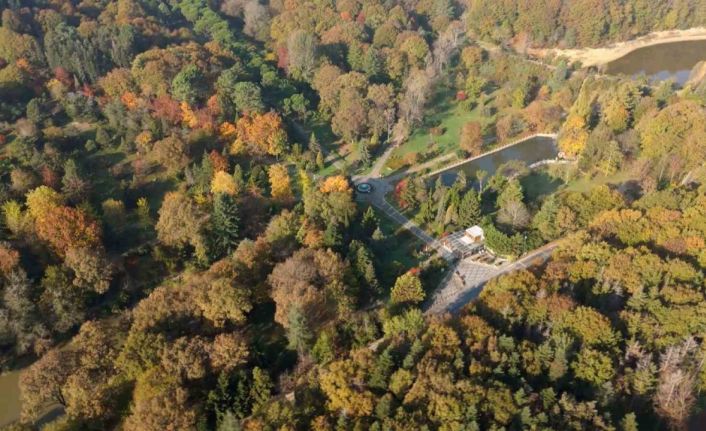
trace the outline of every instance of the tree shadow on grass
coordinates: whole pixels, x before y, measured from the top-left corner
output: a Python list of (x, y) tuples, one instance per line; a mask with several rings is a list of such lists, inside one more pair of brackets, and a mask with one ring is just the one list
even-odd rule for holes
[(564, 182), (560, 179), (550, 176), (546, 171), (533, 171), (519, 179), (524, 192), (526, 202), (530, 203), (540, 200), (556, 191)]

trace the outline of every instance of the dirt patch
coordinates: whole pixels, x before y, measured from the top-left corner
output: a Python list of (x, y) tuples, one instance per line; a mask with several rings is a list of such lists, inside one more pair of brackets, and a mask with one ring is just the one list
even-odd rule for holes
[(619, 58), (637, 49), (653, 45), (668, 43), (699, 40), (706, 40), (706, 28), (701, 27), (682, 30), (674, 30), (655, 32), (629, 41), (621, 42), (605, 47), (574, 49), (560, 49), (556, 48), (544, 49), (527, 48), (527, 53), (532, 56), (542, 58), (549, 56), (563, 56), (574, 62), (580, 62), (583, 67), (601, 66)]

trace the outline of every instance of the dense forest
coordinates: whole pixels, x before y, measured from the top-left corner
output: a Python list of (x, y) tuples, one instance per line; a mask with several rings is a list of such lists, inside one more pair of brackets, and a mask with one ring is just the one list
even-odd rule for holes
[(586, 47), (625, 40), (659, 30), (683, 29), (703, 26), (706, 22), (706, 7), (702, 2), (695, 0), (678, 0), (670, 2), (643, 0), (507, 0), (498, 1), (487, 0), (471, 0), (469, 10), (469, 28), (478, 34), (498, 41), (508, 41), (513, 38), (524, 43), (529, 42), (538, 46)]
[[(0, 0), (0, 371), (20, 370), (21, 418), (3, 430), (429, 430), (632, 430), (683, 429), (704, 403), (706, 343), (706, 80), (691, 80), (687, 85), (600, 75), (559, 58), (539, 63), (507, 48), (521, 41), (537, 46), (595, 46), (660, 30), (705, 25), (706, 7), (700, 0), (427, 0), (411, 1), (211, 0)], [(478, 298), (453, 315), (425, 315), (425, 305), (449, 269), (449, 263), (422, 247), (356, 193), (353, 176), (367, 176), (376, 159), (394, 146), (388, 165), (396, 172), (439, 158), (476, 156), (511, 140), (540, 132), (558, 132), (557, 145), (570, 163), (547, 168), (542, 176), (569, 186), (534, 192), (530, 167), (518, 161), (447, 184), (411, 175), (397, 182), (389, 200), (429, 233), (440, 237), (475, 224), (484, 226), (488, 248), (511, 259), (552, 241), (558, 245), (549, 261), (490, 281)], [(443, 107), (463, 119), (459, 124), (438, 122), (430, 113)], [(423, 146), (409, 145), (421, 133)]]

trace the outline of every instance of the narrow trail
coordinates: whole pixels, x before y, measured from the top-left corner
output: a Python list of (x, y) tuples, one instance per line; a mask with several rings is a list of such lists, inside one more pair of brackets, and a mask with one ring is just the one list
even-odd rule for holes
[(415, 166), (406, 170), (392, 174), (386, 177), (387, 181), (394, 182), (410, 174), (422, 171), (428, 168), (436, 165), (441, 162), (447, 161), (455, 157), (455, 154), (449, 153), (432, 159)]
[[(516, 261), (500, 267), (479, 263), (467, 258), (457, 262), (453, 253), (438, 240), (427, 233), (387, 201), (385, 196), (394, 189), (394, 183), (405, 176), (422, 170), (434, 163), (454, 157), (450, 154), (441, 156), (403, 172), (399, 172), (386, 177), (380, 177), (380, 172), (395, 147), (391, 145), (375, 162), (373, 168), (367, 175), (353, 177), (354, 183), (369, 183), (373, 190), (368, 194), (358, 193), (358, 200), (370, 204), (383, 212), (390, 219), (416, 236), (429, 249), (433, 249), (448, 262), (453, 265), (449, 274), (428, 304), (426, 314), (437, 314), (456, 311), (478, 295), (487, 281), (500, 275), (530, 266), (539, 262), (544, 262), (549, 258), (557, 243), (551, 243), (530, 252)], [(481, 155), (450, 164), (427, 175), (432, 175), (479, 158), (498, 152), (536, 137), (547, 137), (556, 139), (556, 134), (539, 133), (519, 139)]]

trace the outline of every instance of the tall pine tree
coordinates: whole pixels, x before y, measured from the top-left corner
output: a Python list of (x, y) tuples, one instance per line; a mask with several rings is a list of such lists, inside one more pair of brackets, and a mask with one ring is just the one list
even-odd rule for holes
[(308, 351), (312, 341), (312, 333), (306, 318), (299, 306), (292, 306), (289, 311), (288, 316), (288, 320), (287, 337), (289, 341), (289, 347), (296, 350), (301, 354)]
[(224, 193), (217, 193), (214, 199), (213, 209), (211, 221), (211, 252), (212, 258), (216, 259), (233, 252), (236, 248), (239, 228), (239, 218), (237, 206), (233, 197)]
[(379, 225), (379, 221), (374, 211), (370, 205), (363, 215), (361, 224), (363, 229), (366, 234), (371, 235)]
[(376, 276), (372, 254), (365, 246), (362, 242), (355, 240), (351, 242), (348, 260), (353, 263), (353, 267), (359, 281), (363, 288), (375, 295), (380, 293), (379, 288), (379, 283)]
[(473, 189), (470, 189), (463, 197), (461, 201), (458, 216), (459, 224), (463, 227), (469, 227), (478, 224), (480, 221), (481, 215), (481, 211), (479, 199), (477, 192)]
[(270, 398), (273, 387), (272, 381), (268, 373), (264, 370), (258, 367), (254, 367), (252, 371), (252, 385), (250, 389), (250, 396), (252, 403), (252, 409), (255, 411), (265, 407)]

